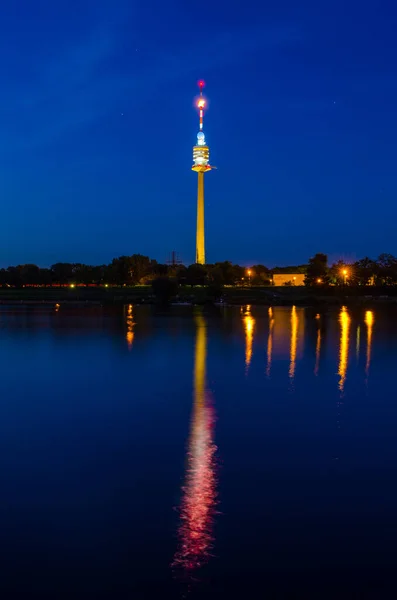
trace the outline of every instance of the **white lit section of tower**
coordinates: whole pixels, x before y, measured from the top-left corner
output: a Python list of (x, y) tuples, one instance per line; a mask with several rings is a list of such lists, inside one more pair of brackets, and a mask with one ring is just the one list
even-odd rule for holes
[(197, 143), (193, 148), (193, 163), (192, 170), (197, 172), (198, 176), (197, 201), (197, 217), (196, 240), (196, 263), (201, 264), (205, 264), (205, 238), (204, 215), (204, 174), (214, 168), (209, 163), (209, 148), (206, 144), (205, 135), (203, 131), (203, 121), (206, 102), (203, 93), (204, 81), (199, 81), (200, 95), (197, 102), (200, 118), (199, 131), (197, 135)]

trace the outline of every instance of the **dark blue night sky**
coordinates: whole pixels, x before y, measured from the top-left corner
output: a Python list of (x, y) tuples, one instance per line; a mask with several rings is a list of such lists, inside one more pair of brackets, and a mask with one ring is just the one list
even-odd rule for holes
[(320, 250), (335, 258), (353, 259), (382, 252), (397, 253), (395, 230), (397, 214), (397, 36), (397, 8), (390, 2), (281, 0), (277, 2), (227, 1), (200, 4), (186, 1), (136, 2), (129, 0), (6, 0), (0, 6), (0, 179), (1, 211), (0, 265), (34, 262), (44, 267), (60, 260), (100, 264), (122, 254), (143, 253), (163, 262), (174, 248), (185, 262), (194, 262), (195, 245), (196, 175), (189, 170), (199, 121), (193, 103), (198, 78), (204, 78), (210, 105), (204, 124), (213, 162), (219, 169), (206, 175), (207, 262), (229, 259), (242, 264), (297, 264)]

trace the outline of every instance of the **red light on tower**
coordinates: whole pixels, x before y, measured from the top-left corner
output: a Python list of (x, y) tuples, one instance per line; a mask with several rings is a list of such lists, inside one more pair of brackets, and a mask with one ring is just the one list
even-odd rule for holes
[(200, 89), (201, 91), (205, 85), (205, 82), (203, 80), (199, 80), (198, 85)]

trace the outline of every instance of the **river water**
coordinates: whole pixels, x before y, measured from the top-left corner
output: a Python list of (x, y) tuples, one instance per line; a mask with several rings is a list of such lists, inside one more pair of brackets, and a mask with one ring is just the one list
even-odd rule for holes
[(394, 382), (397, 368), (397, 324), (395, 312), (342, 309), (319, 314), (314, 309), (275, 307), (235, 307), (206, 311), (188, 307), (173, 307), (163, 314), (147, 307), (127, 306), (111, 314), (99, 308), (76, 311), (62, 307), (3, 309), (0, 314), (1, 397), (0, 410), (0, 526), (2, 534), (0, 590), (4, 598), (192, 598), (250, 597), (263, 598), (390, 598), (397, 558), (397, 402)]

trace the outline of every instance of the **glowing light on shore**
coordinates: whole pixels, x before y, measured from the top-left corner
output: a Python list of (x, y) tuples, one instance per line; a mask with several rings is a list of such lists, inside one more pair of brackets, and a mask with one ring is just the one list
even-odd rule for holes
[(340, 328), (339, 364), (338, 371), (339, 379), (339, 389), (342, 394), (344, 391), (345, 383), (346, 379), (348, 366), (349, 344), (349, 338), (350, 318), (347, 311), (346, 307), (342, 307), (339, 318)]
[(294, 379), (296, 366), (297, 345), (298, 339), (298, 327), (299, 321), (295, 305), (291, 310), (291, 327), (290, 350), (290, 356), (289, 377), (291, 381)]
[(374, 315), (372, 311), (368, 310), (365, 315), (365, 321), (367, 328), (367, 338), (366, 361), (366, 365), (365, 372), (368, 377), (371, 360), (372, 337), (374, 320)]
[(191, 425), (191, 430), (187, 455), (187, 467), (184, 485), (182, 489), (183, 495), (180, 510), (180, 525), (178, 533), (179, 541), (178, 548), (173, 560), (173, 567), (183, 570), (185, 575), (191, 574), (208, 560), (213, 543), (213, 519), (216, 500), (216, 482), (215, 459), (216, 447), (213, 441), (214, 421), (214, 413), (206, 386), (206, 362), (207, 332), (204, 317), (197, 317), (197, 324), (194, 372), (194, 404)]

